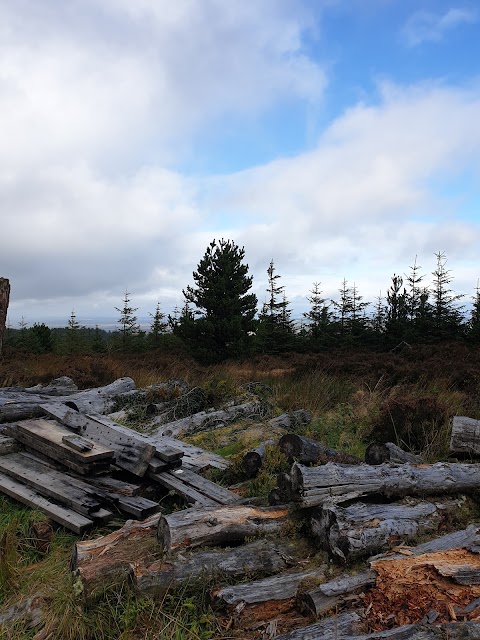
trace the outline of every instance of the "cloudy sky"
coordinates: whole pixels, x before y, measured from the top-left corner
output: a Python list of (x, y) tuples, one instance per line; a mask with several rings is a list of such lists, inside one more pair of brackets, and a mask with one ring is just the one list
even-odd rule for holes
[(11, 280), (10, 326), (22, 320), (65, 326), (72, 310), (83, 325), (116, 321), (126, 288), (140, 317), (147, 317), (159, 300), (165, 313), (182, 304), (182, 289), (192, 282), (192, 273), (212, 238), (229, 238), (244, 247), (259, 300), (264, 301), (268, 263), (273, 259), (295, 314), (305, 309), (308, 290), (318, 281), (327, 298), (334, 297), (344, 277), (369, 301), (386, 290), (393, 272), (405, 273), (416, 257), (427, 275), (435, 268), (435, 252), (446, 252), (456, 291), (472, 296), (480, 274), (480, 4), (475, 0), (87, 0), (0, 0), (0, 275)]

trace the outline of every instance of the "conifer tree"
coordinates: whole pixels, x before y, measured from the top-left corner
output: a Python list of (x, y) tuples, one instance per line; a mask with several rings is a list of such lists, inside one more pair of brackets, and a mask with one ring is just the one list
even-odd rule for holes
[(152, 320), (150, 324), (150, 332), (148, 338), (150, 343), (154, 348), (160, 346), (161, 337), (167, 330), (168, 324), (165, 320), (165, 314), (161, 313), (160, 303), (158, 300), (154, 314), (150, 313), (149, 314)]
[(390, 342), (397, 343), (403, 341), (406, 337), (408, 313), (408, 300), (406, 291), (403, 287), (403, 280), (402, 276), (394, 274), (391, 280), (391, 285), (387, 293), (387, 307), (385, 329), (387, 338)]
[(435, 254), (437, 261), (436, 268), (432, 274), (434, 278), (432, 286), (433, 302), (433, 327), (434, 337), (438, 340), (452, 340), (457, 338), (460, 334), (462, 330), (462, 315), (461, 311), (462, 307), (457, 306), (457, 301), (461, 299), (463, 295), (455, 294), (449, 286), (453, 279), (450, 270), (446, 270), (446, 258), (444, 252), (439, 252)]
[[(183, 292), (187, 305), (187, 310), (180, 318), (176, 331), (194, 350), (197, 355), (205, 360), (218, 361), (231, 357), (242, 355), (248, 351), (251, 340), (250, 335), (254, 328), (257, 300), (256, 295), (250, 292), (253, 279), (248, 273), (248, 265), (244, 264), (245, 250), (237, 246), (233, 241), (221, 239), (220, 241), (212, 240), (193, 275), (196, 287), (188, 286)], [(197, 309), (192, 312), (187, 304), (193, 304)]]
[(67, 353), (71, 354), (75, 354), (79, 353), (82, 349), (81, 331), (81, 326), (76, 317), (75, 311), (73, 308), (66, 328), (66, 332), (65, 336), (66, 340), (66, 349)]
[(468, 337), (472, 342), (476, 343), (480, 342), (480, 280), (477, 280), (477, 284), (473, 298), (473, 303), (468, 324)]
[(353, 306), (353, 292), (352, 288), (348, 286), (348, 281), (344, 278), (342, 282), (341, 288), (339, 291), (340, 296), (338, 301), (334, 300), (331, 301), (335, 311), (335, 315), (334, 319), (336, 326), (338, 336), (342, 341), (350, 332), (350, 322)]
[(137, 317), (135, 313), (138, 309), (131, 306), (130, 294), (126, 288), (123, 300), (123, 307), (121, 308), (114, 307), (120, 314), (118, 321), (121, 327), (120, 331), (121, 345), (121, 349), (125, 351), (133, 349), (135, 338), (140, 334), (140, 328), (137, 322)]
[(307, 323), (305, 330), (306, 335), (312, 344), (317, 346), (324, 345), (328, 342), (329, 332), (331, 325), (331, 315), (330, 306), (322, 296), (322, 292), (320, 289), (320, 283), (315, 282), (311, 291), (310, 289), (311, 297), (306, 297), (310, 305), (310, 310), (303, 313), (303, 317), (306, 319)]
[(264, 303), (259, 318), (257, 332), (257, 348), (262, 351), (268, 353), (276, 353), (288, 351), (294, 349), (295, 339), (295, 329), (285, 292), (285, 287), (279, 284), (280, 275), (276, 273), (276, 270), (272, 259), (267, 270), (268, 280), (267, 292), (268, 298)]

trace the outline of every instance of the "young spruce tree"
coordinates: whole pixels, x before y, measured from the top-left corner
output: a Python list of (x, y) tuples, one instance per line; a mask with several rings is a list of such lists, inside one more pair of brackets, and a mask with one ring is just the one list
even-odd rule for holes
[(247, 352), (251, 341), (250, 335), (254, 328), (254, 317), (256, 313), (257, 301), (256, 294), (250, 293), (253, 277), (248, 275), (248, 265), (243, 263), (245, 252), (244, 248), (239, 248), (233, 241), (221, 239), (220, 241), (212, 240), (193, 275), (196, 287), (188, 286), (183, 292), (186, 302), (195, 306), (197, 311), (181, 316), (174, 330), (191, 347), (194, 354), (206, 361), (220, 361), (229, 357), (241, 356)]

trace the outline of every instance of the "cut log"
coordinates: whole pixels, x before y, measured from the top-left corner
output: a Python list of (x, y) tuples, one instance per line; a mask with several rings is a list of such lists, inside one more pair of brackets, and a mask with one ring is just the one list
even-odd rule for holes
[(373, 443), (368, 446), (365, 453), (365, 463), (372, 465), (379, 465), (386, 462), (419, 464), (423, 463), (422, 457), (403, 450), (393, 443), (388, 442), (383, 444)]
[(273, 446), (273, 440), (268, 440), (262, 443), (257, 447), (246, 452), (243, 456), (241, 465), (244, 472), (249, 478), (256, 476), (260, 470), (264, 462), (267, 450), (267, 446)]
[(379, 505), (356, 503), (344, 508), (334, 505), (325, 505), (314, 513), (311, 520), (312, 533), (325, 544), (328, 551), (332, 556), (345, 562), (384, 551), (402, 542), (410, 541), (421, 535), (436, 533), (447, 515), (459, 510), (462, 500), (450, 499), (436, 502), (412, 501), (407, 504), (383, 504)]
[(114, 587), (122, 584), (128, 577), (131, 571), (131, 564), (146, 559), (155, 559), (155, 555), (159, 550), (156, 534), (160, 514), (156, 513), (142, 522), (129, 521), (121, 528), (107, 535), (91, 540), (80, 541), (75, 544), (70, 565), (76, 579), (76, 586), (87, 601), (101, 594), (107, 586)]
[(154, 562), (137, 562), (132, 565), (132, 578), (134, 586), (138, 592), (151, 596), (164, 595), (169, 588), (177, 586), (202, 578), (209, 580), (213, 578), (224, 581), (246, 575), (276, 574), (297, 563), (300, 558), (298, 545), (291, 543), (274, 543), (270, 541), (260, 540), (231, 549), (202, 550), (191, 552), (184, 552), (168, 560), (160, 559)]
[(158, 539), (162, 549), (168, 552), (180, 549), (207, 546), (225, 545), (232, 542), (240, 542), (249, 537), (270, 534), (279, 534), (287, 519), (288, 510), (274, 507), (222, 506), (222, 507), (198, 509), (194, 508), (172, 513), (161, 517), (158, 526)]
[(55, 504), (35, 491), (5, 475), (0, 472), (0, 492), (1, 492), (23, 504), (40, 510), (53, 520), (77, 534), (81, 534), (93, 525), (93, 520), (79, 514), (72, 510)]
[(450, 444), (450, 451), (454, 453), (471, 454), (469, 455), (480, 456), (480, 421), (471, 418), (460, 416), (454, 416), (452, 423), (452, 430)]
[(305, 581), (315, 581), (324, 579), (327, 568), (327, 565), (323, 565), (314, 569), (291, 573), (285, 573), (248, 583), (242, 583), (237, 585), (224, 587), (214, 593), (214, 597), (216, 601), (228, 605), (237, 605), (242, 602), (249, 604), (254, 604), (262, 602), (287, 600), (296, 596), (299, 586)]
[(290, 461), (296, 461), (303, 464), (314, 464), (320, 461), (324, 463), (329, 461), (347, 464), (360, 464), (360, 460), (348, 454), (334, 450), (314, 440), (295, 434), (290, 433), (280, 437), (279, 446), (280, 450), (285, 454)]
[(331, 617), (321, 621), (276, 637), (274, 640), (346, 640), (355, 638), (362, 629), (362, 618), (357, 612), (344, 612), (337, 616)]
[(234, 405), (221, 410), (213, 411), (202, 411), (193, 415), (163, 425), (153, 432), (151, 437), (164, 436), (174, 437), (180, 435), (190, 434), (228, 424), (236, 420), (258, 416), (265, 416), (269, 409), (263, 401), (255, 400), (239, 405)]
[(380, 494), (388, 497), (409, 495), (416, 496), (477, 492), (480, 487), (480, 464), (438, 463), (431, 465), (419, 465), (386, 463), (378, 466), (366, 465), (353, 466), (328, 463), (322, 466), (308, 467), (295, 463), (291, 473), (293, 490), (301, 507), (319, 506), (327, 501), (341, 502), (352, 498), (372, 494)]
[(322, 584), (315, 588), (304, 593), (300, 592), (297, 596), (297, 600), (299, 607), (303, 612), (317, 616), (323, 615), (345, 603), (345, 596), (353, 592), (375, 584), (376, 576), (376, 572), (367, 570), (355, 575), (341, 576), (341, 577)]
[[(478, 537), (480, 534), (480, 527), (473, 525), (469, 525), (466, 529), (460, 530), (438, 537), (414, 547), (406, 547), (406, 554), (416, 556), (438, 551), (446, 551), (452, 549), (463, 548), (468, 549), (474, 552), (476, 542), (478, 542)], [(373, 556), (368, 561), (373, 569), (376, 561), (396, 560), (406, 557), (401, 548), (398, 553), (390, 553)]]
[(45, 412), (39, 407), (40, 403), (45, 401), (45, 398), (41, 398), (39, 403), (29, 401), (21, 402), (8, 402), (6, 401), (2, 403), (0, 398), (0, 423), (5, 423), (31, 418), (35, 418), (45, 416)]
[(155, 447), (136, 435), (134, 431), (130, 430), (126, 433), (110, 424), (106, 424), (106, 420), (97, 420), (74, 411), (64, 404), (53, 403), (41, 405), (47, 414), (59, 420), (69, 427), (79, 430), (81, 434), (101, 446), (109, 447), (115, 454), (115, 465), (135, 475), (142, 477), (145, 473), (151, 460), (155, 453)]

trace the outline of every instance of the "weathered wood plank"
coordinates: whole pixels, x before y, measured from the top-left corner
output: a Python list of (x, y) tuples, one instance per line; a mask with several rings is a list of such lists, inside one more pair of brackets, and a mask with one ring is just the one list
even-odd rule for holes
[(1, 473), (0, 474), (0, 492), (1, 492), (23, 504), (38, 509), (44, 513), (50, 518), (56, 522), (78, 534), (81, 534), (93, 525), (93, 520), (81, 515), (70, 509), (55, 504), (32, 489), (24, 485)]
[(303, 593), (297, 594), (297, 600), (302, 611), (319, 616), (324, 614), (342, 604), (345, 600), (345, 595), (366, 587), (374, 585), (376, 580), (376, 572), (367, 570), (354, 575), (343, 576), (319, 585), (315, 588)]
[(160, 508), (158, 503), (140, 496), (127, 496), (111, 494), (116, 501), (118, 508), (123, 512), (134, 516), (135, 518), (142, 519), (146, 518), (151, 515), (158, 512)]
[(249, 537), (271, 534), (279, 534), (288, 517), (288, 510), (284, 508), (270, 507), (235, 506), (230, 505), (204, 508), (192, 508), (162, 516), (159, 521), (157, 535), (162, 549), (168, 552), (179, 549), (206, 546), (224, 545), (233, 542), (240, 542)]
[(185, 499), (188, 503), (203, 506), (218, 506), (217, 502), (201, 493), (192, 487), (183, 482), (182, 480), (167, 472), (163, 472), (157, 474), (147, 471), (147, 477), (157, 482), (170, 491), (173, 491)]
[(68, 476), (47, 465), (39, 460), (34, 460), (31, 456), (20, 453), (0, 457), (0, 472), (33, 489), (41, 495), (59, 501), (64, 505), (88, 517), (101, 508), (102, 503), (94, 489), (87, 484), (79, 481), (72, 482)]
[(136, 435), (134, 431), (127, 430), (131, 433), (126, 433), (110, 424), (104, 419), (99, 420), (97, 416), (86, 416), (75, 411), (64, 405), (51, 403), (41, 406), (48, 414), (58, 419), (65, 424), (74, 428), (79, 428), (82, 435), (105, 447), (109, 447), (115, 454), (115, 464), (119, 467), (141, 477), (145, 474), (149, 464), (155, 453), (155, 447)]
[(178, 479), (219, 504), (224, 504), (224, 505), (237, 503), (239, 500), (239, 496), (225, 488), (207, 479), (192, 471), (184, 469), (179, 469), (177, 470), (169, 471), (168, 474)]
[(356, 637), (363, 627), (361, 616), (354, 612), (346, 612), (338, 615), (290, 632), (279, 636), (276, 636), (274, 640), (348, 640)]

